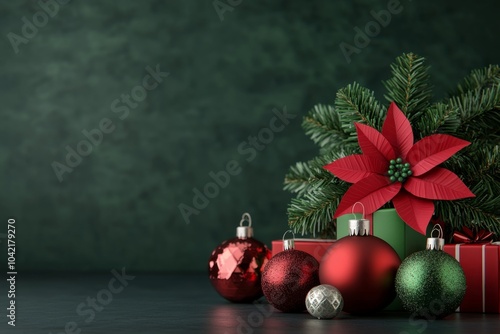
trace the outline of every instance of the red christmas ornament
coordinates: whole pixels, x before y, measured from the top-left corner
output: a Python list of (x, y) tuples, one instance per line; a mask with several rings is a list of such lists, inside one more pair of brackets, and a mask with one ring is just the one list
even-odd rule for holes
[(369, 235), (369, 221), (365, 219), (350, 220), (350, 236), (340, 239), (329, 248), (321, 261), (319, 275), (321, 283), (335, 286), (342, 294), (344, 301), (343, 311), (350, 313), (369, 313), (381, 310), (391, 303), (395, 296), (395, 279), (397, 271), (401, 262), (398, 255), (390, 245), (381, 239), (374, 236)]
[(265, 296), (270, 303), (277, 309), (283, 312), (300, 312), (306, 310), (305, 300), (308, 292), (314, 287), (320, 284), (318, 274), (319, 264), (317, 260), (308, 253), (294, 249), (294, 240), (290, 239), (283, 242), (284, 250), (271, 258), (264, 270), (262, 277), (262, 288)]
[[(237, 237), (223, 242), (212, 253), (209, 260), (209, 277), (212, 284), (216, 291), (223, 297), (231, 302), (242, 303), (251, 302), (262, 297), (261, 279), (262, 271), (271, 257), (271, 252), (263, 243), (253, 238), (253, 229), (251, 226), (251, 218), (249, 214), (245, 213), (240, 221), (240, 225), (237, 229)], [(249, 226), (242, 226), (244, 221), (248, 221)]]

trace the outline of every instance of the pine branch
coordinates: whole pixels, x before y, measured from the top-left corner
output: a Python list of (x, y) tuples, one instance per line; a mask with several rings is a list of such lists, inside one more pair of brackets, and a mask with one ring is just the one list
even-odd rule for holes
[(496, 110), (500, 109), (500, 86), (494, 86), (480, 90), (469, 91), (460, 95), (451, 97), (449, 101), (450, 105), (458, 109), (463, 125), (465, 125), (472, 119), (483, 114), (484, 113), (496, 109)]
[(493, 147), (486, 147), (475, 142), (445, 163), (445, 167), (459, 174), (471, 190), (477, 196), (473, 198), (456, 201), (438, 201), (436, 205), (436, 212), (441, 219), (446, 222), (451, 224), (454, 230), (460, 230), (465, 226), (486, 229), (495, 233), (500, 238), (500, 210), (498, 193), (500, 195), (500, 149), (498, 145)]
[(357, 83), (353, 83), (339, 90), (336, 95), (335, 108), (340, 116), (341, 125), (345, 133), (350, 136), (350, 141), (357, 142), (355, 127), (353, 122), (358, 122), (366, 124), (379, 130), (381, 130), (382, 124), (386, 114), (386, 109), (382, 107), (375, 97), (373, 91), (361, 86)]
[(496, 196), (489, 196), (479, 192), (476, 188), (471, 190), (476, 193), (476, 198), (451, 201), (437, 201), (436, 204), (435, 211), (437, 216), (446, 223), (451, 225), (453, 230), (461, 230), (465, 226), (470, 228), (475, 227), (487, 230), (495, 233), (497, 237), (500, 236), (500, 218), (499, 213), (488, 210), (499, 204)]
[(482, 183), (485, 188), (489, 190), (491, 194), (500, 194), (500, 148), (498, 145), (494, 146), (486, 146), (474, 141), (472, 144), (464, 149), (444, 163), (444, 167), (460, 175), (466, 185), (474, 185)]
[[(470, 141), (471, 145), (460, 151), (442, 165), (458, 175), (477, 197), (455, 201), (436, 201), (436, 213), (456, 231), (465, 226), (483, 228), (500, 234), (500, 68), (496, 65), (473, 71), (458, 86), (456, 94), (441, 103), (431, 104), (431, 88), (429, 84), (428, 67), (424, 65), (424, 58), (409, 53), (397, 58), (392, 67), (392, 78), (383, 83), (387, 89), (386, 100), (395, 101), (411, 122), (416, 140), (435, 133), (445, 133)], [(324, 165), (341, 157), (359, 152), (354, 122), (360, 122), (380, 130), (387, 111), (375, 99), (373, 92), (355, 83), (338, 91), (334, 106), (317, 105), (304, 119), (303, 128), (313, 141), (319, 145), (322, 156), (307, 162), (298, 163), (291, 167), (285, 178), (284, 188), (297, 195), (288, 208), (289, 224), (297, 233), (330, 236), (335, 233), (335, 222), (331, 217), (349, 186), (323, 169)]]
[(498, 135), (500, 126), (500, 84), (480, 90), (469, 91), (461, 95), (451, 97), (449, 101), (450, 106), (458, 109), (458, 113), (461, 120), (461, 124), (457, 131), (457, 135), (472, 141), (486, 137), (491, 138), (491, 135)]
[(413, 124), (414, 119), (418, 119), (422, 112), (428, 108), (431, 102), (432, 96), (432, 91), (429, 82), (428, 66), (424, 66), (425, 58), (409, 53), (401, 56), (397, 58), (395, 63), (391, 65), (392, 73), (393, 77), (383, 83), (388, 92), (384, 96), (389, 102), (394, 101)]
[[(311, 233), (315, 237), (317, 233), (321, 233), (326, 230), (331, 230), (330, 225), (333, 224), (333, 215), (343, 195), (347, 190), (348, 184), (335, 178), (335, 186), (325, 187), (313, 192), (309, 192), (300, 198), (293, 199), (288, 209), (288, 219), (289, 225), (295, 232), (303, 235)], [(327, 236), (333, 237), (331, 234)]]
[(419, 120), (418, 119), (417, 125), (414, 131), (416, 138), (422, 138), (429, 135), (439, 133), (455, 133), (460, 125), (460, 119), (458, 113), (458, 108), (442, 103), (435, 103), (424, 112)]
[(458, 86), (455, 95), (461, 95), (466, 93), (470, 91), (474, 91), (492, 87), (500, 84), (500, 67), (497, 65), (490, 65), (482, 69), (478, 69), (474, 70), (466, 77), (463, 80)]
[(300, 197), (306, 193), (315, 191), (326, 187), (333, 183), (334, 175), (324, 169), (323, 166), (342, 157), (347, 156), (339, 151), (335, 151), (323, 156), (321, 156), (307, 162), (299, 162), (292, 166), (287, 174), (286, 174), (284, 182), (284, 189), (297, 194), (297, 197)]
[(322, 149), (329, 150), (333, 150), (338, 148), (345, 144), (348, 139), (349, 135), (345, 133), (342, 127), (339, 114), (332, 106), (322, 105), (321, 104), (315, 106), (304, 118), (302, 126), (305, 131), (306, 135), (310, 136), (314, 143), (318, 144)]

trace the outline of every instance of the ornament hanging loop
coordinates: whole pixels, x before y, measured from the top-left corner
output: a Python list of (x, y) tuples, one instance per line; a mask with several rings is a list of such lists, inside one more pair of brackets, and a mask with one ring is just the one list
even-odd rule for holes
[(438, 233), (437, 239), (438, 238), (443, 238), (444, 232), (443, 234), (443, 230), (441, 226), (442, 225), (436, 224), (433, 228), (431, 232), (431, 238), (437, 238), (435, 237), (433, 235), (434, 232), (436, 232)]
[[(295, 239), (295, 235), (293, 231), (291, 230), (287, 230), (283, 235), (282, 239), (283, 241), (283, 250), (291, 250), (295, 248), (295, 244), (294, 243)], [(285, 235), (288, 233), (291, 233), (292, 235), (292, 239), (285, 239)]]
[(251, 217), (249, 213), (245, 213), (242, 215), (242, 219), (240, 221), (240, 226), (243, 226), (243, 224), (245, 221), (248, 222), (248, 226), (250, 227), (252, 226), (252, 222)]
[[(435, 224), (431, 232), (431, 237), (427, 239), (426, 249), (429, 250), (440, 250), (442, 251), (444, 247), (444, 240), (443, 235), (444, 235), (442, 227), (438, 224)], [(433, 237), (433, 236), (434, 231), (438, 233), (438, 237)]]
[(364, 203), (358, 202), (356, 202), (352, 207), (351, 213), (353, 214), (355, 219), (356, 219), (356, 213), (355, 215), (354, 210), (357, 204), (361, 205), (362, 209), (362, 215), (361, 219), (365, 219), (365, 208), (363, 204)]
[[(349, 235), (352, 236), (368, 236), (370, 233), (370, 224), (369, 220), (365, 219), (365, 208), (362, 202), (356, 202), (352, 207), (351, 211), (354, 217), (354, 219), (350, 219), (349, 222)], [(355, 215), (354, 210), (357, 204), (361, 205), (362, 209), (362, 216), (360, 219), (356, 218), (356, 213)]]
[[(241, 218), (239, 226), (237, 227), (236, 236), (241, 239), (245, 239), (248, 238), (253, 237), (253, 233), (252, 222), (251, 217), (249, 213), (244, 213)], [(248, 222), (248, 226), (243, 225), (245, 221)]]
[(287, 233), (291, 233), (292, 235), (292, 239), (295, 239), (295, 235), (293, 231), (294, 230), (289, 230), (285, 231), (282, 237), (283, 242), (285, 240), (285, 236)]

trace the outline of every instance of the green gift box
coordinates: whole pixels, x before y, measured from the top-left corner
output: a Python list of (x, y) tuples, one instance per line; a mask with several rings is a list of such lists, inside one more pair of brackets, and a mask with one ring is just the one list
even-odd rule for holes
[[(412, 253), (425, 249), (426, 241), (426, 236), (420, 234), (404, 223), (395, 210), (396, 209), (383, 209), (375, 211), (372, 215), (368, 215), (365, 218), (371, 221), (373, 225), (371, 229), (370, 233), (386, 241), (397, 253), (402, 261), (403, 260)], [(344, 237), (349, 235), (349, 220), (355, 219), (354, 214), (347, 214), (337, 218), (337, 239)], [(356, 215), (359, 219), (359, 214)]]
[[(396, 209), (383, 209), (375, 211), (372, 215), (364, 217), (372, 222), (370, 233), (386, 241), (397, 253), (402, 261), (408, 256), (415, 252), (425, 249), (426, 241), (426, 236), (420, 234), (404, 223), (395, 210)], [(337, 239), (344, 237), (349, 235), (349, 220), (355, 219), (354, 214), (347, 214), (337, 218)], [(384, 310), (393, 311), (399, 311), (403, 310), (402, 303), (398, 297)], [(359, 213), (357, 217), (359, 220)]]

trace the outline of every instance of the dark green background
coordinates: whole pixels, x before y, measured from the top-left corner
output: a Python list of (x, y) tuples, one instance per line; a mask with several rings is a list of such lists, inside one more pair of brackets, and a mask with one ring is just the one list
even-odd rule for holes
[[(243, 211), (252, 213), (257, 238), (269, 244), (287, 229), (286, 208), (291, 196), (281, 189), (284, 176), (291, 163), (312, 158), (318, 151), (299, 126), (302, 118), (315, 103), (332, 103), (337, 89), (355, 80), (373, 89), (379, 97), (384, 96), (381, 81), (389, 78), (389, 65), (400, 53), (413, 51), (427, 58), (438, 99), (455, 87), (458, 80), (475, 68), (498, 62), (498, 13), (499, 1), (402, 1), (403, 11), (392, 17), (391, 23), (348, 63), (339, 48), (341, 42), (352, 44), (356, 26), (362, 28), (373, 19), (369, 11), (386, 9), (388, 1), (276, 1), (244, 0), (220, 19), (211, 1), (124, 1), (93, 1), (73, 0), (60, 8), (58, 13), (15, 53), (7, 37), (9, 31), (20, 35), (24, 16), (30, 20), (40, 8), (37, 1), (3, 1), (0, 5), (1, 20), (0, 89), (0, 150), (1, 186), (0, 209), (4, 227), (9, 216), (17, 218), (17, 270), (107, 270), (124, 266), (131, 270), (203, 271), (212, 249), (225, 238), (233, 237)], [(111, 118), (116, 127), (75, 170), (59, 182), (50, 166), (53, 161), (64, 162), (67, 144), (74, 148), (83, 137), (81, 130), (95, 128), (103, 117)], [(186, 224), (177, 208), (180, 203), (192, 204), (193, 188), (202, 189), (210, 179), (209, 172), (222, 170), (233, 158), (241, 163), (242, 169), (208, 206)], [(122, 121), (110, 109), (111, 102), (137, 85), (147, 73), (145, 67), (157, 65), (171, 75)], [(238, 145), (268, 126), (274, 108), (283, 108), (298, 116), (250, 163), (238, 152)]]

